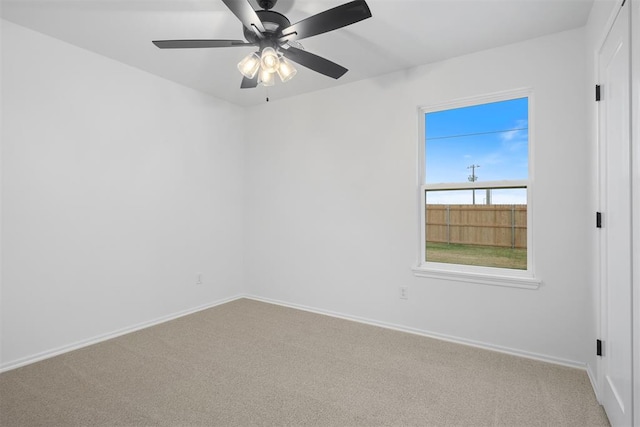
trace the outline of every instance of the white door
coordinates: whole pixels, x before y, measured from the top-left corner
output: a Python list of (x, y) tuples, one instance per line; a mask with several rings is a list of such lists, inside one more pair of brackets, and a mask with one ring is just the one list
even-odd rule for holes
[(629, 8), (628, 3), (621, 9), (599, 53), (599, 76), (601, 87), (601, 99), (599, 103), (600, 185), (600, 200), (603, 216), (600, 245), (601, 253), (601, 337), (603, 341), (603, 353), (600, 364), (601, 399), (612, 426), (631, 426), (633, 421), (632, 368), (632, 331), (631, 226), (630, 125), (630, 41)]

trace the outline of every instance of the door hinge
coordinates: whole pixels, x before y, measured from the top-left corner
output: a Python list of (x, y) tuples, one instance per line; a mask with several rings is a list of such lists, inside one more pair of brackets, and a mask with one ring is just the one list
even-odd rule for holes
[(600, 101), (601, 99), (601, 87), (600, 85), (596, 85), (595, 88), (595, 101)]
[(602, 213), (600, 212), (596, 212), (596, 227), (598, 228), (602, 228)]
[(602, 341), (599, 339), (597, 339), (596, 342), (596, 352), (597, 356), (602, 356)]

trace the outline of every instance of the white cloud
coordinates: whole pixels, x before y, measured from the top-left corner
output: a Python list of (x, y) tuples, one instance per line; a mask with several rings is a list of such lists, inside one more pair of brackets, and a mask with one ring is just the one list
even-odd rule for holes
[(500, 134), (502, 145), (506, 150), (511, 151), (516, 151), (521, 149), (527, 145), (528, 141), (528, 120), (518, 120), (511, 130), (506, 131)]

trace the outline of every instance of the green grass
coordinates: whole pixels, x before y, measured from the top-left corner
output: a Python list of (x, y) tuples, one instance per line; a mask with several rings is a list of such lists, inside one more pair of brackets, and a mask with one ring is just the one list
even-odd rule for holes
[(508, 248), (471, 245), (436, 243), (428, 242), (426, 246), (426, 257), (428, 262), (435, 262), (482, 266), (527, 270), (527, 249), (514, 249)]

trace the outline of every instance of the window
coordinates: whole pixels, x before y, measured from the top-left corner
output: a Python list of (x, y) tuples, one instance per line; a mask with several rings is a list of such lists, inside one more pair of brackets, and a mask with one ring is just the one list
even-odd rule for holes
[(497, 285), (537, 288), (539, 284), (533, 274), (531, 202), (532, 196), (530, 154), (531, 150), (530, 107), (532, 96), (531, 91), (518, 91), (420, 109), (420, 263), (414, 270), (416, 275)]

